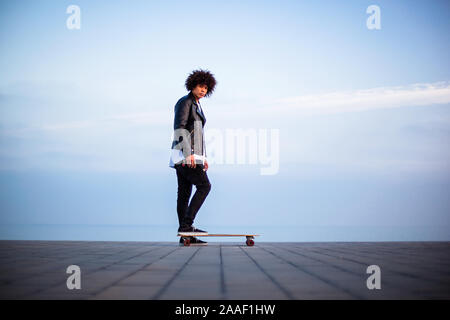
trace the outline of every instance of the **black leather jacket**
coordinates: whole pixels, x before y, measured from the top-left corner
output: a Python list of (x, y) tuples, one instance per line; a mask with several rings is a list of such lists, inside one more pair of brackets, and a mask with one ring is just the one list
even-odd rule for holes
[[(205, 116), (201, 110), (200, 110), (193, 94), (190, 92), (189, 94), (179, 99), (174, 108), (175, 115), (174, 120), (174, 130), (179, 129), (185, 129), (189, 132), (190, 136), (191, 147), (190, 154), (206, 155), (206, 150), (204, 142), (204, 133), (203, 128), (205, 124), (206, 120)], [(183, 137), (178, 137), (174, 134), (174, 139), (172, 143), (172, 149), (183, 140)], [(196, 141), (201, 145), (195, 145), (196, 139), (195, 138), (195, 129), (199, 130), (198, 134), (200, 138)]]

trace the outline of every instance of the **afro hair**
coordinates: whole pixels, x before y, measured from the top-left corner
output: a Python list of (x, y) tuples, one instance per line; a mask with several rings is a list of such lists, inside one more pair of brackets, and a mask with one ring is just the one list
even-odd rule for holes
[(206, 85), (208, 89), (206, 94), (205, 97), (206, 97), (210, 96), (213, 92), (215, 88), (217, 82), (216, 81), (213, 74), (211, 74), (208, 70), (204, 70), (200, 69), (201, 70), (195, 70), (190, 74), (186, 80), (185, 85), (186, 89), (189, 91), (193, 90), (197, 85)]

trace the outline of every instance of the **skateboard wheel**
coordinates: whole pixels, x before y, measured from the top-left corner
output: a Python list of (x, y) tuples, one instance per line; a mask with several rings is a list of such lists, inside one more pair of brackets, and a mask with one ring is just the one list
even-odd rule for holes
[(184, 239), (184, 246), (190, 246), (190, 240), (191, 239), (188, 238)]
[(254, 240), (250, 239), (249, 240), (248, 238), (246, 242), (247, 246), (253, 246), (254, 244)]

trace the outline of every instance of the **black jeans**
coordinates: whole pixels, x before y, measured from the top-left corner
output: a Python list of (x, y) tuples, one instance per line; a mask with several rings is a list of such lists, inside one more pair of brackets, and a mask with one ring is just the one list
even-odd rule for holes
[[(203, 171), (203, 165), (196, 164), (196, 168), (190, 168), (187, 166), (175, 165), (177, 177), (178, 185), (177, 210), (180, 227), (187, 227), (192, 226), (196, 215), (210, 191), (211, 187), (206, 171)], [(189, 200), (192, 190), (192, 185), (196, 185), (196, 191), (189, 204)]]

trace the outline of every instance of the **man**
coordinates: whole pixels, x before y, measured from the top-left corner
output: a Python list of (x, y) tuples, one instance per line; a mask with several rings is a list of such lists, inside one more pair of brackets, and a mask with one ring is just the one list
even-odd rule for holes
[[(174, 108), (175, 113), (174, 122), (174, 135), (169, 166), (176, 169), (178, 185), (177, 206), (177, 211), (179, 223), (178, 232), (202, 233), (207, 234), (207, 232), (194, 227), (193, 223), (197, 213), (202, 205), (210, 190), (211, 186), (207, 175), (208, 165), (204, 140), (204, 127), (206, 119), (200, 104), (200, 99), (211, 95), (214, 90), (216, 85), (216, 81), (213, 75), (209, 71), (201, 70), (195, 70), (186, 78), (185, 86), (189, 94), (179, 99)], [(206, 242), (191, 236), (190, 244), (206, 244)], [(192, 185), (196, 185), (196, 191), (189, 204), (189, 200), (192, 190)], [(180, 237), (180, 244), (184, 242)]]

